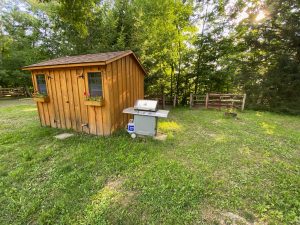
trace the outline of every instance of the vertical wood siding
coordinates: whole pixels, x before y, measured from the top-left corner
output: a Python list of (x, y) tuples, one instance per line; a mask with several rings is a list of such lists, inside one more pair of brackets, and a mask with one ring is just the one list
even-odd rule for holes
[(109, 104), (115, 104), (110, 107), (114, 112), (110, 114), (113, 126), (112, 127), (112, 132), (120, 128), (124, 128), (128, 121), (131, 117), (126, 114), (122, 113), (123, 109), (128, 107), (132, 107), (137, 99), (144, 99), (144, 73), (137, 62), (133, 57), (129, 55), (113, 62), (107, 65), (107, 72), (111, 77), (112, 81), (111, 85), (112, 90), (112, 97), (113, 101)]
[[(105, 66), (98, 66), (54, 69), (42, 70), (36, 70), (32, 72), (32, 80), (35, 91), (37, 89), (36, 74), (44, 74), (46, 82), (48, 95), (51, 101), (47, 103), (37, 102), (38, 113), (40, 120), (42, 126), (48, 126), (67, 129), (71, 129), (82, 132), (98, 135), (109, 135), (118, 129), (124, 128), (131, 116), (122, 113), (123, 109), (134, 105), (135, 100), (144, 98), (144, 73), (134, 58), (130, 55), (119, 59)], [(84, 105), (85, 98), (84, 93), (88, 93), (88, 72), (101, 72), (104, 106), (101, 107)]]

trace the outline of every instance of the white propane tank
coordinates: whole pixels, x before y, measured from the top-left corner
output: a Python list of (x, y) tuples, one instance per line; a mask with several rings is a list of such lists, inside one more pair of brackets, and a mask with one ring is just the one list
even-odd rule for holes
[(130, 133), (130, 134), (135, 132), (134, 120), (132, 119), (130, 119), (128, 124), (127, 125), (127, 132)]

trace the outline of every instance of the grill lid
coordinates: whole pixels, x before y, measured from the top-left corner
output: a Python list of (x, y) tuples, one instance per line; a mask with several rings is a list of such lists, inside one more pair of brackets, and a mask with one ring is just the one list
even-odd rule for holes
[(155, 112), (149, 111), (142, 111), (134, 110), (134, 108), (132, 107), (128, 108), (127, 108), (123, 110), (123, 113), (135, 115), (145, 116), (156, 117), (167, 118), (169, 111), (165, 110), (159, 110)]
[(158, 101), (154, 100), (136, 100), (134, 107), (134, 111), (135, 110), (150, 111), (155, 112), (158, 110)]

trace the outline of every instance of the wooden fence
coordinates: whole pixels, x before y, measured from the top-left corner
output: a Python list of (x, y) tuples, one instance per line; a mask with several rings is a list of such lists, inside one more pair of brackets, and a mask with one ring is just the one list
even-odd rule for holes
[(145, 99), (153, 100), (157, 100), (161, 108), (164, 109), (167, 107), (165, 106), (171, 106), (175, 107), (178, 103), (177, 104), (178, 100), (178, 99), (176, 95), (172, 96), (166, 95), (164, 95), (160, 96), (145, 96)]
[(206, 102), (206, 95), (196, 95), (191, 93), (190, 95), (189, 102), (190, 108), (197, 106), (205, 106)]
[(23, 88), (0, 88), (0, 97), (11, 96), (22, 96), (26, 95), (25, 89)]
[[(242, 110), (244, 110), (246, 98), (246, 94), (225, 94), (209, 93), (205, 95), (196, 95), (191, 93), (190, 95), (189, 102), (185, 103), (190, 105), (190, 108), (196, 107), (198, 106), (208, 108), (215, 108), (219, 109), (224, 108), (234, 108)], [(159, 101), (160, 108), (165, 109), (167, 105), (175, 107), (178, 105), (178, 99), (177, 95), (171, 96), (165, 95), (161, 95), (163, 96), (146, 96), (146, 99), (150, 99)]]
[(195, 95), (191, 93), (190, 96), (190, 108), (199, 105), (205, 106), (205, 108), (219, 108), (217, 109), (226, 108), (234, 108), (239, 109), (243, 111), (245, 106), (246, 96), (246, 94), (225, 94), (209, 93), (205, 95)]

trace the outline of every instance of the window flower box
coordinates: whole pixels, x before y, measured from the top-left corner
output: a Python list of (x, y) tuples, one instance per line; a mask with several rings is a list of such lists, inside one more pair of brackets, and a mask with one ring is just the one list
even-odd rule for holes
[(33, 100), (37, 102), (42, 102), (46, 103), (50, 101), (49, 97), (47, 96), (43, 96), (45, 97), (34, 97)]
[(50, 101), (50, 100), (49, 96), (41, 94), (37, 92), (33, 94), (33, 100), (36, 102), (41, 102), (46, 103)]
[(85, 102), (84, 100), (84, 105), (91, 106), (100, 106), (98, 107), (104, 106), (104, 101), (102, 97), (88, 97), (90, 98), (86, 98)]

